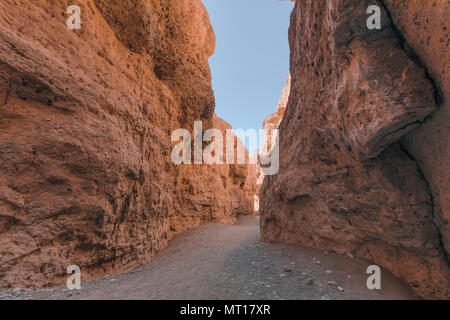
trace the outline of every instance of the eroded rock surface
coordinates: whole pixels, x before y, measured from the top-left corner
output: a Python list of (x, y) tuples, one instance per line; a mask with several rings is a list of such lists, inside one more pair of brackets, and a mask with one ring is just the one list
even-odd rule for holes
[[(427, 298), (450, 298), (449, 266), (444, 243), (448, 243), (445, 202), (448, 197), (448, 160), (446, 156), (449, 140), (445, 106), (436, 111), (440, 103), (431, 77), (435, 77), (444, 92), (448, 86), (448, 31), (439, 23), (448, 21), (449, 10), (443, 1), (431, 1), (425, 5), (423, 1), (386, 1), (388, 5), (377, 1), (306, 0), (297, 2), (291, 17), (290, 36), (292, 85), (288, 105), (280, 127), (280, 170), (278, 175), (266, 177), (261, 192), (261, 225), (263, 239), (267, 241), (279, 240), (332, 250), (339, 253), (349, 252), (368, 259), (386, 268), (407, 282), (417, 294)], [(382, 10), (382, 30), (370, 30), (366, 27), (367, 7), (378, 4)], [(424, 63), (420, 63), (404, 40), (408, 43), (411, 37), (411, 45)], [(440, 31), (432, 37), (422, 29)], [(404, 39), (397, 31), (402, 29), (407, 31)], [(440, 209), (436, 208), (436, 199), (440, 199)], [(433, 43), (429, 49), (423, 41)], [(444, 119), (437, 119), (440, 112)], [(420, 22), (412, 26), (412, 21)]]
[[(285, 85), (282, 91), (281, 97), (280, 97), (276, 111), (272, 114), (266, 117), (262, 125), (264, 132), (263, 140), (260, 149), (266, 156), (269, 156), (273, 148), (272, 142), (273, 142), (272, 137), (274, 133), (274, 130), (278, 129), (282, 119), (285, 112), (288, 101), (291, 87), (291, 75), (289, 74), (285, 82)], [(258, 160), (258, 165), (256, 169), (258, 178), (257, 181), (257, 192), (259, 193), (261, 187), (263, 183), (265, 175), (260, 169), (260, 164)]]
[(192, 129), (195, 120), (203, 120), (204, 129), (217, 124), (226, 125), (213, 115), (214, 103), (208, 60), (214, 49), (214, 36), (207, 13), (200, 0), (164, 0), (114, 1), (81, 0), (76, 3), (81, 8), (82, 26), (80, 30), (69, 30), (66, 26), (66, 0), (49, 1), (3, 0), (0, 6), (0, 287), (42, 286), (65, 283), (66, 268), (72, 264), (80, 266), (84, 280), (110, 273), (117, 273), (148, 261), (174, 234), (207, 221), (230, 223), (240, 214), (252, 214), (255, 174), (249, 172), (249, 166), (209, 166), (203, 165), (175, 166), (171, 160), (171, 133), (178, 128)]
[(421, 127), (405, 137), (403, 145), (417, 162), (429, 185), (433, 198), (434, 221), (439, 228), (442, 242), (445, 247), (448, 258), (450, 251), (450, 172), (449, 168), (450, 160), (450, 71), (449, 30), (450, 2), (437, 0), (425, 1), (416, 0), (412, 1), (399, 1), (385, 0), (386, 5), (390, 12), (396, 27), (404, 40), (404, 44), (412, 59), (425, 67), (435, 86), (435, 93), (439, 109), (431, 115)]

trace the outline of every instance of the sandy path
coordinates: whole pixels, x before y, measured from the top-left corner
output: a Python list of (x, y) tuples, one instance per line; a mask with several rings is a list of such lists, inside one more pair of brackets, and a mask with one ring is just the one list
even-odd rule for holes
[[(259, 230), (258, 219), (241, 219), (237, 225), (231, 226), (212, 224), (207, 224), (183, 233), (171, 241), (168, 248), (159, 254), (152, 262), (141, 268), (126, 274), (83, 283), (81, 291), (70, 291), (64, 288), (41, 290), (6, 292), (0, 292), (0, 299), (232, 299), (410, 299), (414, 297), (402, 282), (385, 271), (382, 271), (382, 290), (367, 290), (365, 271), (369, 263), (365, 261), (286, 244), (267, 244), (259, 242)], [(289, 266), (290, 272), (283, 271), (285, 266)], [(339, 291), (337, 286), (343, 287), (344, 291)]]

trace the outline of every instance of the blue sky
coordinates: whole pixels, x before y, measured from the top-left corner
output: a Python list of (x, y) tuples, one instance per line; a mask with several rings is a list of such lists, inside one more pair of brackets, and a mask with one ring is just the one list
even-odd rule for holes
[(216, 49), (214, 55), (209, 59), (213, 80), (213, 87), (216, 99), (216, 114), (231, 124), (234, 130), (240, 128), (245, 130), (252, 128), (259, 130), (264, 119), (275, 111), (289, 71), (289, 54), (288, 35), (289, 19), (294, 3), (289, 1), (269, 0), (202, 0), (209, 13), (211, 22), (216, 35)]

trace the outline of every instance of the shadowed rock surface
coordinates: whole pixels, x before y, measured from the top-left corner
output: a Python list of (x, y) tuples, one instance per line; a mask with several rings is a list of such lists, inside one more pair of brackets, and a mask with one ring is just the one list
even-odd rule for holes
[(435, 86), (435, 94), (439, 109), (429, 117), (422, 126), (404, 138), (403, 145), (417, 162), (431, 190), (433, 201), (434, 222), (439, 229), (442, 243), (446, 250), (448, 260), (450, 249), (450, 172), (449, 168), (450, 160), (450, 71), (449, 30), (450, 2), (437, 0), (425, 1), (416, 0), (410, 1), (399, 1), (385, 0), (386, 5), (390, 12), (395, 25), (400, 33), (406, 50), (412, 59), (427, 69), (428, 76)]
[[(447, 104), (437, 99), (436, 82), (448, 92), (448, 30), (442, 27), (448, 23), (449, 7), (442, 1), (387, 1), (387, 8), (380, 1), (338, 0), (316, 1), (297, 1), (291, 17), (290, 36), (292, 81), (289, 101), (280, 128), (280, 170), (278, 175), (265, 178), (260, 194), (262, 238), (266, 241), (283, 241), (332, 250), (339, 253), (350, 252), (373, 261), (406, 281), (415, 292), (426, 298), (449, 298), (448, 230), (446, 204), (448, 197), (448, 143)], [(376, 3), (382, 10), (382, 30), (370, 30), (366, 27), (367, 7)], [(398, 30), (406, 32), (406, 37), (401, 36)], [(438, 32), (431, 37), (432, 30)]]

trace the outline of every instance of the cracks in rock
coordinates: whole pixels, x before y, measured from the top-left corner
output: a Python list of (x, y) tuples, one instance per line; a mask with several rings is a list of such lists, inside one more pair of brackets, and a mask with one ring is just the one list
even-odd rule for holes
[[(408, 43), (406, 39), (397, 27), (389, 10), (384, 0), (378, 0), (386, 12), (391, 22), (392, 29), (398, 38), (402, 49), (411, 61), (412, 61), (418, 66), (423, 69), (425, 77), (429, 80), (434, 90), (434, 98), (437, 109), (419, 122), (422, 126), (430, 119), (432, 118), (439, 109), (443, 102), (443, 93), (433, 78), (428, 71), (425, 64), (420, 57)], [(418, 171), (426, 185), (427, 191), (430, 197), (431, 201), (432, 222), (438, 233), (439, 244), (439, 248), (442, 252), (448, 265), (450, 265), (450, 258), (448, 252), (446, 251), (440, 230), (436, 223), (435, 219), (437, 212), (436, 203), (430, 183), (427, 179), (420, 165), (419, 161), (412, 156), (402, 142), (398, 142), (402, 151), (416, 164)]]
[(426, 190), (430, 198), (432, 218), (431, 221), (436, 230), (438, 235), (439, 245), (440, 250), (443, 254), (445, 258), (448, 265), (450, 266), (450, 259), (449, 255), (445, 249), (444, 243), (442, 237), (440, 230), (435, 220), (436, 210), (435, 200), (433, 194), (432, 189), (421, 168), (417, 160), (412, 156), (404, 145), (399, 141), (399, 146), (406, 156), (416, 164), (419, 174), (422, 178), (426, 185)]
[[(425, 64), (418, 54), (414, 50), (408, 43), (406, 39), (397, 27), (394, 21), (391, 13), (386, 5), (384, 0), (379, 0), (380, 4), (382, 5), (388, 16), (391, 21), (391, 26), (394, 32), (398, 38), (402, 49), (408, 57), (410, 59), (420, 67), (424, 70), (425, 76), (430, 82), (434, 90), (434, 96), (436, 105), (439, 109), (443, 102), (443, 95), (442, 91), (434, 79), (430, 74)], [(422, 121), (425, 122), (434, 115), (437, 111), (433, 112)]]
[[(408, 129), (415, 126), (419, 126), (423, 124), (423, 121), (418, 120), (413, 122), (412, 122), (405, 125), (401, 127), (387, 133), (377, 140), (376, 138), (373, 140), (377, 141), (376, 145), (380, 145), (379, 146), (376, 151), (376, 156), (372, 157), (368, 157), (371, 158), (376, 158), (382, 151), (386, 150), (387, 147), (389, 147), (389, 144), (384, 144), (383, 141), (392, 136), (394, 136), (403, 131), (409, 132)], [(400, 135), (398, 139), (399, 139), (403, 138)]]
[(7, 89), (6, 90), (4, 100), (3, 102), (0, 106), (6, 105), (8, 102), (9, 97), (11, 89), (12, 83), (12, 82), (13, 81), (9, 80)]

